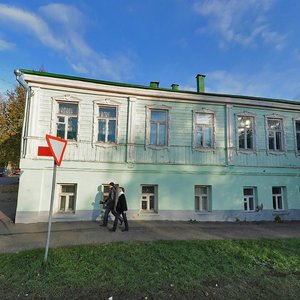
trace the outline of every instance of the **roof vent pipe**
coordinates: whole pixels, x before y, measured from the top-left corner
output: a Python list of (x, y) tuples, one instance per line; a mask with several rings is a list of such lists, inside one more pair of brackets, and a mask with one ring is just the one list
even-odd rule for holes
[(196, 76), (197, 84), (197, 92), (200, 93), (204, 93), (205, 89), (204, 80), (206, 76), (207, 75), (199, 74)]
[(177, 84), (172, 84), (171, 86), (172, 90), (179, 90), (179, 85)]
[(158, 88), (159, 86), (159, 82), (151, 81), (150, 83), (150, 87), (154, 88)]

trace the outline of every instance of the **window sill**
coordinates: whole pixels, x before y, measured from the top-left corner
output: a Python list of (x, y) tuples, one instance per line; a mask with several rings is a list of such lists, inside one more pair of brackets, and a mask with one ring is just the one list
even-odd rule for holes
[(147, 145), (147, 148), (154, 150), (163, 150), (167, 149), (167, 150), (171, 147), (167, 146), (159, 146), (151, 145)]
[(96, 146), (105, 148), (116, 147), (119, 145), (116, 143), (112, 143), (106, 142), (108, 143), (100, 142), (96, 142), (94, 143), (95, 145)]
[(276, 216), (277, 215), (285, 215), (289, 214), (289, 211), (287, 210), (273, 210), (272, 214)]
[(199, 215), (207, 215), (212, 213), (212, 211), (195, 211), (195, 213), (197, 213)]
[(215, 152), (216, 149), (214, 148), (193, 148), (193, 151), (204, 152)]
[(284, 155), (287, 153), (284, 151), (278, 151), (268, 150), (268, 154), (275, 155)]

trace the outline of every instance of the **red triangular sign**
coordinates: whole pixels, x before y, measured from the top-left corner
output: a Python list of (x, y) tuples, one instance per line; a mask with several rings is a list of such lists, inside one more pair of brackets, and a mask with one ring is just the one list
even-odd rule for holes
[(67, 143), (67, 140), (66, 140), (53, 136), (47, 134), (46, 136), (46, 140), (49, 147), (51, 151), (55, 161), (59, 167), (61, 164), (66, 147)]

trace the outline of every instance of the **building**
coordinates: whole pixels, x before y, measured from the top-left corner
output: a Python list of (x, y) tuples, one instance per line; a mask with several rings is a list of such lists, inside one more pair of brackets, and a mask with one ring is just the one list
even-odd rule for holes
[(125, 187), (129, 206), (128, 219), (141, 220), (252, 221), (261, 220), (300, 220), (300, 102), (244, 96), (204, 93), (204, 75), (197, 75), (196, 80), (197, 92), (181, 91), (178, 85), (174, 84), (169, 88), (160, 88), (158, 82), (151, 82), (149, 86), (125, 84), (19, 69), (16, 73), (18, 81), (22, 80), (28, 89), (20, 161), (21, 174), (16, 216), (16, 223), (47, 221), (48, 217), (52, 180), (53, 158), (37, 156), (38, 146), (46, 146), (45, 134), (49, 134), (69, 140), (62, 165), (58, 168), (53, 221), (94, 220), (100, 215), (99, 202), (107, 192), (107, 184), (112, 181)]

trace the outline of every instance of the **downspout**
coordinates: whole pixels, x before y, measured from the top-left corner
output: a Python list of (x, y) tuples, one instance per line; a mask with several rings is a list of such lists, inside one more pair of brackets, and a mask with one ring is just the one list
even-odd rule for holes
[(23, 74), (20, 70), (15, 70), (14, 73), (18, 82), (26, 91), (26, 98), (25, 105), (24, 118), (22, 131), (21, 148), (20, 158), (25, 158), (26, 154), (27, 144), (29, 116), (31, 97), (33, 94), (33, 92), (31, 92), (31, 88), (20, 78), (24, 75)]

